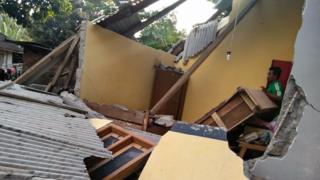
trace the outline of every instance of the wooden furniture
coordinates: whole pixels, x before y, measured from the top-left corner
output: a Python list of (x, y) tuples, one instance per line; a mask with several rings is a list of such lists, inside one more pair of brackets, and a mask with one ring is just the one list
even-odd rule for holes
[[(150, 110), (164, 95), (178, 80), (183, 74), (182, 72), (178, 71), (177, 70), (170, 67), (165, 67), (160, 65), (155, 67), (155, 75), (152, 94), (150, 105)], [(186, 93), (187, 87), (187, 83), (178, 90), (175, 94), (165, 105), (161, 107), (157, 113), (157, 114), (166, 115), (173, 115), (175, 120), (180, 120), (182, 117), (182, 112), (183, 110)]]
[(254, 151), (266, 152), (264, 151), (268, 148), (266, 146), (251, 144), (244, 142), (241, 141), (239, 144), (240, 148), (241, 148), (239, 154), (240, 157), (243, 158), (244, 158), (245, 154), (246, 154), (247, 150), (256, 150)]
[(99, 136), (104, 143), (105, 148), (113, 153), (113, 159), (109, 160), (95, 157), (92, 157), (85, 159), (85, 162), (90, 176), (92, 180), (99, 179), (123, 179), (129, 176), (133, 173), (141, 170), (146, 162), (148, 157), (153, 149), (154, 144), (132, 134), (120, 127), (113, 124), (109, 124), (97, 130)]
[(199, 119), (196, 123), (201, 124), (214, 126), (218, 126), (223, 128), (227, 131), (231, 130), (245, 121), (250, 118), (254, 118), (256, 114), (257, 115), (261, 115), (266, 114), (273, 112), (277, 110), (277, 105), (270, 100), (261, 90), (257, 90), (238, 88), (237, 92), (229, 99), (220, 104), (220, 105), (212, 110), (203, 117)]

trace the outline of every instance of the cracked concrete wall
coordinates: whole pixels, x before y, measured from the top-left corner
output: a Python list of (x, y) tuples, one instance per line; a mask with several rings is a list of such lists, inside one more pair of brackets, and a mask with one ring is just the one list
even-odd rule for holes
[(274, 156), (283, 157), (287, 152), (289, 148), (297, 134), (297, 128), (299, 124), (303, 114), (304, 109), (307, 103), (304, 93), (301, 87), (298, 86), (293, 76), (291, 76), (288, 82), (285, 95), (283, 101), (282, 107), (277, 122), (279, 128), (276, 132), (265, 154), (265, 157), (270, 156)]
[[(318, 173), (320, 165), (320, 158), (319, 154), (320, 146), (320, 133), (319, 129), (320, 125), (320, 114), (319, 110), (320, 104), (320, 85), (319, 81), (320, 73), (320, 59), (319, 61), (320, 53), (319, 49), (320, 45), (320, 0), (306, 0), (303, 16), (303, 23), (297, 38), (295, 48), (294, 66), (292, 71), (292, 75), (295, 79), (296, 85), (300, 87), (305, 96), (305, 105), (300, 109), (296, 107), (296, 114), (301, 115), (300, 122), (297, 128), (297, 133), (291, 146), (287, 147), (288, 151), (286, 152), (286, 148), (284, 145), (284, 149), (279, 155), (285, 154), (282, 158), (276, 157), (266, 157), (257, 161), (251, 175), (266, 179), (279, 180), (302, 180), (300, 179), (309, 180), (319, 179)], [(304, 112), (297, 112), (301, 110)]]

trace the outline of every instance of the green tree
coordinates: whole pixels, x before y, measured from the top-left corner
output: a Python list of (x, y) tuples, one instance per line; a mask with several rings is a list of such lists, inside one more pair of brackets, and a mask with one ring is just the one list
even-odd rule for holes
[(5, 35), (10, 39), (20, 41), (31, 41), (31, 39), (28, 32), (23, 26), (19, 25), (18, 25), (16, 20), (10, 17), (6, 14), (0, 14), (0, 33), (4, 34)]
[(18, 24), (21, 24), (28, 29), (31, 35), (35, 41), (52, 47), (56, 46), (74, 33), (77, 27), (83, 19), (91, 20), (105, 14), (107, 15), (111, 13), (115, 10), (115, 6), (113, 5), (112, 0), (38, 0), (0, 0), (0, 11), (4, 12), (17, 19)]
[(1, 0), (0, 3), (1, 7), (0, 9), (5, 12), (11, 17), (17, 19), (17, 24), (21, 24), (25, 27), (30, 25), (35, 21), (42, 21), (49, 17), (51, 17), (64, 12), (68, 12), (72, 10), (72, 4), (68, 1), (70, 0)]
[[(176, 17), (174, 13), (172, 13), (164, 17), (150, 25), (141, 31), (140, 35), (137, 39), (141, 43), (157, 49), (161, 49), (165, 51), (167, 51), (177, 42), (181, 39), (185, 37), (185, 32), (176, 30), (176, 21), (177, 23)], [(148, 18), (149, 14), (148, 13), (147, 15), (142, 15)]]

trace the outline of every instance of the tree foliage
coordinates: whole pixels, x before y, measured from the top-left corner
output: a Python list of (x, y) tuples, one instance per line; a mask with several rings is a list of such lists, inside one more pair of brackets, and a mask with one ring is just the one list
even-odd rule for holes
[(2, 10), (7, 13), (10, 17), (17, 19), (18, 24), (25, 26), (31, 25), (34, 21), (43, 21), (49, 17), (53, 17), (57, 14), (71, 11), (72, 7), (71, 3), (67, 0), (2, 0), (1, 3), (1, 10)]
[[(165, 17), (164, 17), (150, 25), (141, 31), (140, 37), (138, 37), (138, 41), (144, 44), (157, 49), (161, 49), (165, 51), (167, 51), (177, 42), (185, 36), (185, 32), (176, 30), (176, 22), (177, 22), (175, 14), (172, 13)], [(147, 17), (150, 15), (148, 14), (147, 15), (143, 15)]]
[(40, 0), (0, 0), (0, 11), (7, 13), (11, 17), (16, 18), (18, 23), (22, 25), (28, 29), (33, 39), (37, 42), (53, 47), (59, 44), (74, 33), (77, 27), (83, 19), (91, 20), (103, 15), (107, 15), (114, 11), (114, 6), (111, 0)]
[(22, 26), (17, 24), (17, 21), (13, 18), (10, 17), (6, 14), (0, 14), (0, 33), (4, 34), (5, 35), (10, 39), (18, 41), (31, 41), (31, 39), (27, 30)]

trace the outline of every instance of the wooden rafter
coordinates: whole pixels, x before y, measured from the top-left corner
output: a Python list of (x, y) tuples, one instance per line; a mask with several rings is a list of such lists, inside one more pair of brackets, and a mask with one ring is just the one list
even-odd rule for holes
[(154, 22), (155, 21), (161, 18), (166, 15), (174, 9), (180, 5), (187, 0), (178, 0), (178, 1), (169, 6), (151, 17), (145, 21), (137, 24), (130, 28), (129, 29), (128, 31), (124, 33), (124, 35), (129, 37), (134, 35), (137, 32), (141, 30), (147, 26), (148, 26)]
[(66, 66), (69, 61), (70, 58), (75, 48), (76, 47), (79, 40), (79, 36), (77, 34), (76, 36), (73, 40), (63, 60), (61, 64), (57, 70), (55, 75), (51, 82), (48, 84), (45, 90), (46, 92), (51, 91), (52, 87), (54, 87), (58, 80), (62, 72)]
[(141, 10), (158, 1), (159, 0), (143, 0), (143, 1), (134, 6), (130, 5), (132, 6), (123, 7), (125, 8), (121, 9), (115, 14), (107, 18), (98, 24), (104, 27), (107, 27), (112, 24), (119, 20), (132, 15)]
[(47, 65), (57, 57), (63, 53), (67, 50), (70, 44), (74, 39), (77, 36), (72, 36), (66, 40), (57, 47), (47, 55), (39, 61), (24, 73), (14, 81), (18, 84), (23, 84), (32, 79), (37, 75), (42, 73)]

